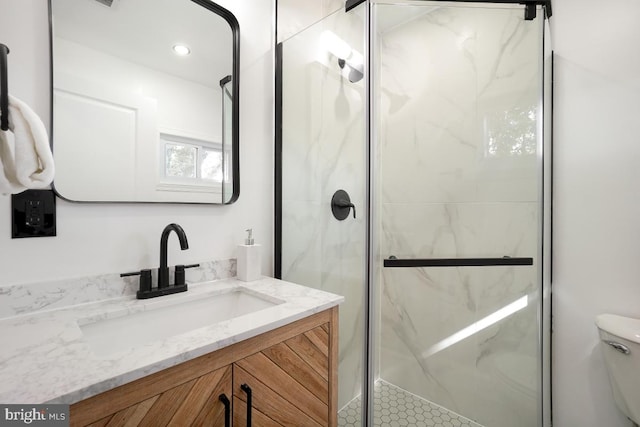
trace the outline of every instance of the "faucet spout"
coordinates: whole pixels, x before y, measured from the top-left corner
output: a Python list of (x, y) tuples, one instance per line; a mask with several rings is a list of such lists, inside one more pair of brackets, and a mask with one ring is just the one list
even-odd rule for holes
[(181, 250), (185, 250), (189, 248), (186, 234), (180, 225), (173, 223), (166, 226), (162, 232), (160, 244), (160, 265), (158, 275), (158, 288), (164, 288), (169, 286), (169, 270), (167, 260), (167, 253), (168, 239), (171, 232), (173, 231), (177, 234), (180, 244)]

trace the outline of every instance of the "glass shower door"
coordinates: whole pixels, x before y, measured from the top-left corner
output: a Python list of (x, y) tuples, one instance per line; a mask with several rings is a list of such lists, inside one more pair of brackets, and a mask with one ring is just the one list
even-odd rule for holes
[(376, 335), (378, 368), (374, 401), (374, 425), (463, 425), (493, 427), (540, 426), (541, 365), (540, 328), (542, 173), (541, 165), (542, 19), (525, 21), (522, 7), (459, 5), (406, 1), (396, 4), (373, 3), (373, 137), (377, 159), (375, 163), (374, 211), (377, 272), (376, 287), (379, 327)]
[[(364, 20), (361, 12), (347, 14), (340, 10), (281, 43), (282, 118), (281, 157), (282, 184), (281, 197), (281, 279), (342, 295), (346, 298), (339, 308), (339, 354), (338, 409), (360, 396), (363, 379), (364, 318), (366, 237), (365, 178), (365, 122), (364, 83), (362, 71), (364, 55)], [(339, 219), (333, 216), (332, 199), (339, 189), (346, 193), (354, 207), (343, 209)], [(355, 423), (360, 415), (360, 403), (351, 415)]]

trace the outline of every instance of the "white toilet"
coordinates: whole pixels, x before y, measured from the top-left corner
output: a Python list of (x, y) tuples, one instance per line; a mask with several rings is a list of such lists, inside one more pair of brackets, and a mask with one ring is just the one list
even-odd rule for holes
[(596, 324), (599, 330), (605, 361), (609, 374), (615, 401), (619, 409), (634, 423), (640, 424), (640, 320), (609, 314), (603, 314), (596, 317)]

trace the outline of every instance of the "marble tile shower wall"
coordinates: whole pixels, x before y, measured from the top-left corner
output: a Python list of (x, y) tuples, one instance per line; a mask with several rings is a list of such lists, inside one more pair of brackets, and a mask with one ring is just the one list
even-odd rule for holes
[[(360, 393), (362, 372), (364, 265), (364, 240), (365, 236), (364, 205), (364, 87), (362, 81), (355, 84), (342, 77), (337, 61), (321, 43), (323, 31), (330, 30), (362, 54), (363, 36), (362, 18), (340, 11), (287, 40), (283, 45), (283, 184), (282, 279), (343, 295), (346, 301), (340, 306), (339, 407), (343, 406)], [(357, 216), (338, 221), (332, 215), (330, 205), (332, 196), (339, 188), (347, 191), (356, 207)]]
[[(534, 267), (509, 267), (384, 269), (381, 275), (381, 299), (380, 378), (490, 427), (537, 426), (538, 354), (537, 338), (538, 228), (537, 116), (539, 85), (540, 20), (524, 22), (521, 9), (493, 9), (450, 7), (431, 8), (407, 7), (402, 11), (381, 5), (377, 10), (378, 18), (405, 16), (400, 25), (391, 23), (378, 31), (380, 55), (380, 144), (381, 257), (488, 257), (517, 256), (534, 257)], [(507, 306), (517, 311), (486, 328), (452, 344), (439, 346), (435, 345)]]

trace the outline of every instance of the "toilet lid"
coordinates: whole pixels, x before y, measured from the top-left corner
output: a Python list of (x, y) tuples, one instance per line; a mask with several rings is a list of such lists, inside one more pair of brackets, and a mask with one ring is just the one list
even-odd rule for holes
[(640, 319), (631, 318), (609, 314), (601, 314), (596, 317), (596, 325), (599, 329), (608, 333), (635, 343), (640, 344)]

